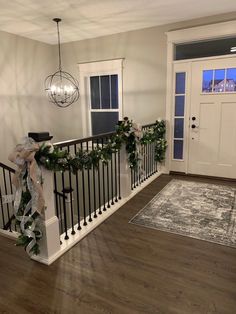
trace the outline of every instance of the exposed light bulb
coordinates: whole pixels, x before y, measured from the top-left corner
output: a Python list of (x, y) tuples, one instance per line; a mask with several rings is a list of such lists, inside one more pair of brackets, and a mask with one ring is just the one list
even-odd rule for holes
[(236, 45), (235, 47), (231, 47), (230, 50), (230, 52), (236, 52)]

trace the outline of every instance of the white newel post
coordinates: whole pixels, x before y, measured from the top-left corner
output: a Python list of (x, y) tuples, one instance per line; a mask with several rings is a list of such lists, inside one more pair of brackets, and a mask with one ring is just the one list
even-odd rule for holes
[(126, 198), (126, 197), (130, 196), (131, 192), (132, 192), (131, 187), (131, 170), (129, 166), (127, 152), (124, 144), (122, 144), (122, 147), (120, 151), (120, 176), (121, 194), (122, 198)]
[(58, 254), (57, 254), (60, 250), (60, 240), (59, 223), (58, 218), (56, 214), (55, 200), (54, 193), (54, 176), (53, 171), (50, 171), (42, 167), (43, 189), (44, 196), (46, 209), (45, 210), (45, 214), (42, 218), (41, 229), (43, 235), (39, 242), (40, 250), (40, 254), (36, 256), (35, 255), (31, 258), (37, 261), (48, 265), (52, 263), (56, 259)]

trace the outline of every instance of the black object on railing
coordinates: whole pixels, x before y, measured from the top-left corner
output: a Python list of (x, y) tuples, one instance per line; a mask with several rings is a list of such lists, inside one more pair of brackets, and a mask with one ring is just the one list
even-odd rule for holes
[[(60, 233), (65, 235), (65, 239), (69, 239), (69, 231), (73, 234), (84, 228), (105, 211), (109, 210), (109, 208), (121, 199), (120, 168), (120, 152), (113, 152), (111, 158), (106, 164), (100, 160), (97, 169), (93, 164), (91, 168), (79, 170), (75, 173), (70, 169), (61, 173), (55, 173), (54, 176), (55, 200), (56, 210), (60, 223)], [(109, 140), (115, 133), (111, 132), (91, 137), (63, 142), (53, 145), (62, 150), (66, 150), (73, 154), (77, 154), (79, 150), (86, 153), (104, 147)]]
[(15, 170), (6, 165), (2, 163), (0, 163), (0, 229), (11, 231), (16, 230), (14, 210), (14, 204), (13, 199), (11, 202), (11, 195), (13, 194), (12, 179), (12, 175), (14, 174)]

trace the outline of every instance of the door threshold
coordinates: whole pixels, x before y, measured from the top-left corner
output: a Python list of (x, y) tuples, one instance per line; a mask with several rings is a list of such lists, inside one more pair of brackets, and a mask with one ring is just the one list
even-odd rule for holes
[(198, 178), (202, 178), (218, 180), (226, 181), (231, 182), (236, 182), (236, 179), (223, 177), (211, 176), (206, 175), (194, 174), (187, 173), (175, 171), (170, 171), (169, 174), (172, 175), (180, 175), (188, 177)]

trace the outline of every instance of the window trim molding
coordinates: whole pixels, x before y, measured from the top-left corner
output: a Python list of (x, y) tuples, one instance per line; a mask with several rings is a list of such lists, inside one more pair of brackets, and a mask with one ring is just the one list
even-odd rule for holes
[[(172, 109), (173, 101), (172, 97), (173, 93), (173, 69), (174, 63), (178, 63), (174, 59), (174, 49), (175, 44), (186, 43), (194, 41), (197, 41), (220, 38), (228, 36), (236, 36), (236, 21), (229, 21), (227, 22), (219, 23), (193, 27), (179, 30), (171, 31), (165, 33), (167, 37), (167, 67), (166, 90), (166, 113), (167, 129), (166, 136), (168, 143), (172, 143), (172, 121), (173, 113)], [(166, 162), (165, 166), (168, 174), (171, 168), (172, 152), (171, 147), (168, 147), (166, 154)], [(187, 173), (187, 165), (188, 161), (186, 161), (185, 173)], [(184, 63), (189, 60), (180, 60)], [(227, 55), (223, 56), (227, 58)], [(207, 58), (210, 59), (211, 57)], [(220, 56), (217, 57), (220, 58)]]
[[(78, 63), (79, 74), (80, 90), (81, 107), (82, 117), (81, 121), (82, 123), (83, 137), (91, 136), (92, 132), (91, 123), (91, 110), (90, 87), (90, 80), (86, 78), (92, 76), (96, 76), (107, 75), (118, 74), (118, 82), (119, 90), (118, 94), (119, 104), (119, 108), (113, 110), (119, 113), (119, 118), (121, 121), (123, 114), (123, 68), (124, 58), (120, 58), (118, 59), (108, 60), (96, 61), (84, 63)], [(110, 108), (109, 111), (113, 111)], [(101, 109), (98, 110), (101, 111)]]

